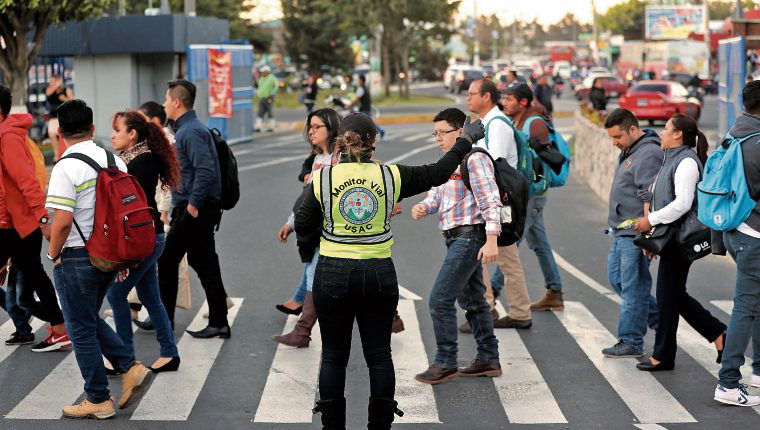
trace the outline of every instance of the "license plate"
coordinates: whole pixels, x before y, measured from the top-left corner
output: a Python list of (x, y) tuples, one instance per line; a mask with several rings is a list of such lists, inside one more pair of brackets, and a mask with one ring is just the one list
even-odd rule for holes
[(643, 106), (647, 106), (648, 104), (646, 100), (638, 100), (636, 105), (641, 107)]

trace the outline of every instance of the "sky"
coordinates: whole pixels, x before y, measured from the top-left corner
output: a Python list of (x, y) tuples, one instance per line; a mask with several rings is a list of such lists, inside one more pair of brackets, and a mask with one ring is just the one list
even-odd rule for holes
[[(478, 15), (489, 15), (496, 13), (503, 22), (510, 22), (517, 18), (529, 21), (537, 17), (540, 23), (546, 25), (559, 21), (566, 13), (572, 12), (583, 22), (590, 22), (592, 17), (591, 6), (591, 0), (462, 0), (459, 10), (460, 16), (466, 16), (474, 14), (474, 3), (477, 1)], [(257, 6), (249, 17), (255, 22), (265, 21), (281, 17), (280, 0), (257, 0)], [(598, 12), (603, 12), (611, 6), (623, 0), (595, 0)]]

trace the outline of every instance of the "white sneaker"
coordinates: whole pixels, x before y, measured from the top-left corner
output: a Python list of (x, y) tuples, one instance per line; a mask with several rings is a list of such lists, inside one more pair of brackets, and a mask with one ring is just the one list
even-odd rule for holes
[[(233, 307), (234, 306), (234, 302), (228, 297), (226, 300), (227, 309), (229, 309)], [(209, 317), (209, 313), (208, 311), (203, 314), (203, 318), (208, 319)]]
[(760, 375), (758, 375), (752, 374), (750, 378), (750, 386), (756, 388), (760, 388)]
[(748, 393), (746, 384), (740, 384), (739, 388), (731, 389), (724, 388), (720, 385), (717, 385), (714, 395), (714, 400), (726, 404), (746, 407), (747, 406), (755, 406), (760, 405), (760, 396), (755, 396)]

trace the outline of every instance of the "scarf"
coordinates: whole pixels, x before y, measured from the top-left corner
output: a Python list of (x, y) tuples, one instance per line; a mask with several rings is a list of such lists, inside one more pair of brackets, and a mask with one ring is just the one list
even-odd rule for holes
[(125, 164), (129, 164), (133, 159), (142, 154), (150, 152), (147, 143), (143, 141), (135, 144), (120, 153), (119, 156), (125, 163)]

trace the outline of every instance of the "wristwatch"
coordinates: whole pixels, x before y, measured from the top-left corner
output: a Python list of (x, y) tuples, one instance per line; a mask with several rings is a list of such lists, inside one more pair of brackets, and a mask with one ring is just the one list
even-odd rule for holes
[(49, 222), (49, 217), (47, 216), (43, 216), (39, 221), (40, 224), (43, 225), (47, 225)]
[(47, 253), (46, 256), (50, 261), (54, 262), (60, 258), (61, 254), (59, 253), (58, 255), (54, 257)]

